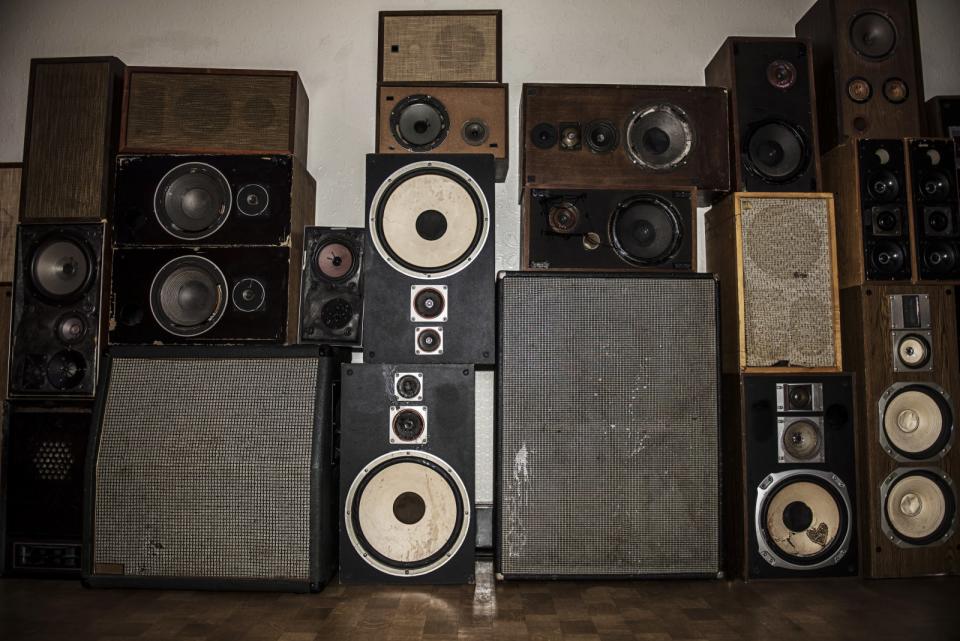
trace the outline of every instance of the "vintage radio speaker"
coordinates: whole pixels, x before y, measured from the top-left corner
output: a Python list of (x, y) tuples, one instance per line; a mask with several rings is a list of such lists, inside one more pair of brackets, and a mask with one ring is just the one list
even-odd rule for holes
[(340, 579), (342, 583), (467, 583), (473, 581), (476, 520), (474, 512), (474, 371), (471, 365), (378, 365), (346, 364), (342, 365), (340, 503)]
[(696, 215), (697, 198), (695, 188), (667, 190), (655, 189), (582, 189), (558, 187), (526, 188), (522, 203), (521, 242), (521, 268), (525, 270), (546, 269), (692, 271), (696, 266)]
[(297, 335), (301, 252), (285, 247), (212, 247), (190, 248), (162, 247), (115, 248), (113, 255), (114, 267), (111, 290), (109, 343), (114, 344), (242, 343), (251, 342), (294, 343)]
[(840, 343), (837, 267), (833, 196), (822, 193), (734, 193), (710, 210), (706, 218), (707, 271), (718, 273), (721, 282), (724, 344), (724, 372), (796, 371), (797, 367), (807, 371), (840, 371), (842, 365)]
[(106, 361), (101, 397), (96, 413), (87, 474), (83, 577), (92, 587), (150, 587), (204, 589), (267, 589), (302, 591), (321, 589), (336, 569), (336, 467), (333, 447), (334, 385), (339, 374), (338, 361), (320, 347), (130, 348), (112, 350)]
[(935, 139), (910, 139), (906, 141), (909, 189), (912, 204), (915, 274), (919, 280), (960, 280), (960, 204), (958, 200), (958, 167), (954, 140), (947, 138)]
[(851, 137), (894, 138), (921, 135), (923, 100), (922, 73), (915, 0), (817, 0), (796, 25), (796, 35), (810, 39), (814, 50), (815, 76), (821, 150), (827, 151)]
[(495, 356), (494, 317), (494, 157), (487, 155), (433, 155), (418, 157), (405, 155), (373, 154), (367, 156), (367, 205), (366, 252), (363, 268), (365, 311), (363, 341), (365, 362), (450, 363), (493, 364)]
[(858, 575), (858, 529), (855, 457), (855, 434), (863, 427), (855, 423), (853, 375), (847, 374), (790, 375), (781, 374), (743, 375), (730, 374), (723, 381), (730, 398), (724, 405), (725, 544), (730, 574), (746, 578), (791, 578)]
[(735, 189), (743, 191), (820, 191), (820, 158), (816, 120), (812, 54), (809, 40), (797, 38), (768, 38), (728, 37), (705, 70), (706, 85), (726, 87), (731, 95), (732, 152), (731, 167)]
[(16, 237), (16, 227), (19, 215), (19, 209), (22, 165), (18, 163), (0, 163), (0, 282), (12, 282), (14, 275), (14, 260)]
[(3, 572), (8, 575), (43, 577), (79, 577), (81, 568), (84, 472), (91, 422), (91, 406), (60, 401), (55, 404), (6, 403), (6, 420), (3, 439)]
[(498, 280), (498, 352), (495, 462), (496, 571), (505, 578), (565, 578), (619, 576), (717, 576), (721, 570), (718, 289), (716, 278), (708, 274), (667, 275), (567, 272), (504, 273)]
[(304, 265), (302, 270), (299, 337), (301, 342), (344, 345), (358, 345), (361, 338), (363, 306), (362, 267), (364, 252), (364, 230), (360, 228), (342, 228), (309, 226), (304, 231)]
[(422, 84), (382, 84), (378, 86), (376, 153), (414, 153), (419, 152), (492, 154), (495, 158), (496, 181), (504, 182), (508, 168), (508, 85), (498, 83)]
[(960, 96), (937, 96), (927, 101), (927, 115), (928, 135), (935, 137), (944, 137), (960, 139)]
[(120, 135), (120, 151), (127, 153), (168, 153), (293, 154), (306, 163), (309, 108), (308, 96), (296, 71), (131, 67), (126, 70), (123, 109), (123, 124)]
[(661, 188), (697, 187), (703, 205), (731, 187), (729, 127), (716, 125), (728, 122), (728, 90), (717, 87), (682, 87), (560, 84), (525, 84), (522, 91), (520, 125), (520, 187), (556, 184), (596, 188), (617, 187), (635, 184), (657, 185)]
[(837, 203), (837, 238), (840, 287), (856, 286), (862, 283), (884, 281), (910, 281), (913, 274), (913, 252), (911, 240), (910, 207), (911, 202), (903, 139), (853, 139), (831, 150), (823, 159), (824, 185), (833, 193)]
[(70, 218), (101, 220), (108, 217), (112, 195), (114, 157), (117, 149), (124, 64), (114, 57), (97, 58), (65, 58), (35, 59), (31, 61), (24, 154), (21, 218), (24, 222)]
[(960, 454), (952, 447), (955, 437), (960, 376), (958, 362), (956, 289), (945, 285), (871, 284), (842, 290), (844, 352), (849, 366), (858, 371), (858, 463), (863, 514), (862, 549), (868, 577), (892, 577), (960, 573), (960, 538), (956, 534), (957, 491), (954, 484), (960, 476)]
[(11, 397), (37, 396), (69, 396), (92, 397), (95, 391), (103, 330), (101, 307), (109, 269), (105, 262), (103, 223), (73, 223), (55, 224), (41, 223), (19, 225), (10, 348), (9, 391)]
[(380, 11), (379, 18), (378, 82), (430, 82), (434, 83), (463, 82), (500, 82), (502, 71), (502, 12), (498, 10), (452, 11)]
[(114, 245), (184, 245), (201, 243), (205, 245), (286, 245), (299, 248), (303, 227), (314, 222), (316, 183), (299, 160), (289, 155), (257, 156), (197, 156), (153, 155), (149, 156), (122, 156), (118, 157), (116, 198), (113, 221)]

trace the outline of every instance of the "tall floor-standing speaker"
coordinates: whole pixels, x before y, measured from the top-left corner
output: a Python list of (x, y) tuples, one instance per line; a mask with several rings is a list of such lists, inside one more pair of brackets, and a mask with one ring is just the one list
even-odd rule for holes
[(339, 372), (335, 358), (314, 346), (256, 348), (114, 348), (106, 360), (91, 440), (86, 482), (83, 578), (92, 587), (151, 587), (205, 589), (264, 589), (304, 591), (320, 589), (336, 569), (336, 455), (333, 448), (335, 395), (332, 390)]
[(473, 580), (476, 519), (474, 512), (474, 369), (471, 365), (446, 364), (392, 365), (348, 364), (342, 365), (340, 503), (340, 580), (344, 583), (378, 582), (417, 583), (465, 583)]
[(495, 462), (496, 540), (496, 571), (505, 578), (564, 578), (618, 576), (717, 576), (721, 571), (720, 454), (720, 378), (718, 284), (712, 274), (646, 276), (638, 274), (526, 272), (502, 274), (498, 281), (498, 352)]

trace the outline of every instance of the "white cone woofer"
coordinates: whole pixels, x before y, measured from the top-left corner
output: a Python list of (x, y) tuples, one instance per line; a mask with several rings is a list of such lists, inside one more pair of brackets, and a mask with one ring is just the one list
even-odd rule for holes
[(953, 432), (953, 410), (949, 395), (940, 387), (931, 383), (898, 383), (889, 387), (882, 395), (878, 403), (880, 431), (879, 437), (882, 446), (889, 456), (901, 461), (913, 461), (926, 460), (944, 455), (950, 448)]
[(838, 564), (845, 557), (851, 542), (853, 523), (852, 505), (846, 485), (834, 474), (817, 470), (800, 469), (768, 475), (757, 489), (754, 524), (759, 554), (771, 566), (797, 570), (813, 570)]
[(881, 525), (884, 532), (893, 543), (900, 547), (920, 547), (945, 543), (955, 531), (956, 497), (952, 481), (942, 470), (930, 467), (917, 468), (899, 468), (889, 475), (881, 486), (881, 504), (882, 508)]
[(348, 536), (354, 549), (368, 564), (387, 574), (403, 577), (425, 575), (445, 565), (462, 547), (468, 534), (471, 515), (471, 502), (464, 483), (454, 469), (441, 459), (424, 451), (403, 450), (388, 453), (371, 461), (354, 479), (347, 494), (343, 517)]

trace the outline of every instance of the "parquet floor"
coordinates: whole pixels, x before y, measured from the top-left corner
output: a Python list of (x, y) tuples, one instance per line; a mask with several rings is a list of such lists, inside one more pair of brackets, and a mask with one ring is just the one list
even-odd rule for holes
[(0, 640), (9, 641), (43, 639), (117, 641), (133, 639), (307, 641), (358, 639), (364, 641), (473, 639), (617, 641), (741, 640), (802, 641), (860, 640), (960, 640), (960, 578), (918, 580), (876, 581), (800, 581), (749, 583), (722, 581), (570, 582), (514, 582), (497, 584), (491, 595), (473, 586), (428, 587), (350, 586), (331, 585), (320, 594), (308, 595), (83, 589), (77, 582), (0, 580)]

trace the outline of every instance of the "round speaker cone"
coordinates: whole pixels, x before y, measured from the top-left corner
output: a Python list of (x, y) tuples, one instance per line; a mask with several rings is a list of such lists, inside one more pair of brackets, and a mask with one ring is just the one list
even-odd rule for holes
[(678, 107), (668, 104), (647, 106), (634, 114), (627, 127), (628, 154), (635, 163), (647, 169), (660, 170), (667, 170), (675, 168), (685, 162), (694, 143), (694, 134), (686, 114)]
[(557, 144), (559, 137), (556, 127), (548, 123), (539, 123), (531, 130), (531, 140), (535, 146), (541, 149), (547, 149), (551, 148)]
[(169, 234), (182, 239), (199, 239), (211, 235), (223, 225), (230, 213), (232, 198), (230, 184), (220, 171), (207, 163), (192, 162), (179, 165), (168, 172), (159, 183), (155, 194), (154, 210), (159, 222)]
[(86, 334), (86, 324), (82, 316), (76, 313), (70, 312), (59, 318), (56, 324), (56, 335), (59, 341), (67, 345), (72, 345), (81, 341)]
[(930, 271), (938, 275), (945, 274), (953, 271), (956, 265), (957, 261), (956, 251), (952, 245), (942, 242), (929, 242), (923, 250), (923, 262), (925, 267)]
[(461, 134), (463, 139), (468, 145), (475, 146), (479, 146), (486, 142), (489, 135), (489, 130), (486, 124), (480, 120), (472, 120), (464, 123)]
[(880, 170), (870, 174), (867, 179), (867, 184), (868, 192), (872, 198), (884, 202), (890, 202), (894, 200), (899, 196), (900, 190), (900, 183), (896, 176), (891, 172), (887, 170)]
[(946, 200), (950, 194), (951, 184), (946, 175), (938, 171), (930, 171), (921, 175), (919, 182), (921, 195), (925, 201), (939, 201)]
[(787, 123), (774, 121), (760, 124), (751, 128), (747, 135), (745, 160), (747, 169), (765, 181), (775, 183), (790, 182), (806, 170), (808, 163), (808, 146), (801, 132)]
[(412, 441), (418, 439), (423, 433), (425, 426), (423, 418), (418, 411), (411, 409), (403, 409), (395, 414), (392, 423), (392, 431), (398, 439), (405, 441)]
[(76, 387), (83, 381), (86, 371), (86, 361), (77, 351), (63, 350), (53, 355), (48, 361), (46, 371), (48, 380), (53, 388), (60, 390), (68, 390)]
[(883, 58), (891, 54), (896, 45), (897, 35), (893, 22), (886, 16), (874, 11), (864, 11), (856, 16), (851, 23), (850, 32), (851, 43), (856, 51), (867, 58), (878, 59)]
[(614, 150), (618, 146), (619, 139), (617, 128), (611, 121), (605, 120), (597, 120), (587, 124), (585, 131), (585, 137), (587, 145), (593, 152), (600, 153), (606, 153)]
[(805, 461), (815, 459), (819, 454), (822, 446), (819, 427), (812, 422), (804, 420), (799, 420), (791, 423), (784, 431), (782, 439), (784, 451), (793, 459)]
[(811, 385), (789, 385), (788, 401), (791, 411), (804, 410), (812, 410), (812, 402), (813, 394)]
[(417, 344), (420, 350), (426, 353), (432, 353), (437, 351), (441, 345), (441, 338), (438, 332), (432, 329), (428, 329), (421, 331), (417, 338)]
[(548, 212), (548, 223), (552, 231), (563, 234), (569, 233), (577, 226), (579, 219), (579, 210), (573, 203), (567, 202), (561, 202), (551, 206)]
[(314, 265), (321, 276), (333, 281), (341, 281), (353, 275), (355, 264), (355, 255), (352, 247), (338, 241), (332, 241), (322, 245), (314, 254)]
[(241, 214), (248, 216), (258, 216), (263, 214), (267, 209), (269, 202), (269, 194), (264, 186), (257, 184), (249, 184), (240, 188), (237, 195), (237, 206)]
[(763, 524), (765, 528), (764, 535), (772, 549), (790, 561), (800, 563), (812, 563), (831, 555), (840, 543), (848, 522), (845, 506), (835, 492), (821, 483), (802, 479), (787, 480), (766, 499)]
[(324, 326), (332, 330), (340, 330), (346, 327), (352, 320), (354, 315), (354, 311), (353, 307), (349, 301), (342, 298), (335, 298), (326, 302), (321, 309), (320, 318)]
[(417, 397), (420, 394), (422, 386), (419, 378), (413, 375), (404, 375), (397, 381), (397, 393), (401, 398), (410, 399)]
[(955, 497), (949, 485), (940, 477), (927, 470), (912, 470), (905, 473), (892, 483), (888, 490), (884, 504), (884, 510), (888, 526), (903, 540), (914, 545), (923, 545), (935, 542), (946, 534), (951, 528), (955, 513)]
[(849, 80), (847, 86), (847, 94), (850, 99), (857, 103), (865, 103), (872, 97), (872, 87), (866, 79), (859, 77), (854, 77)]
[(243, 278), (236, 283), (233, 289), (232, 298), (234, 306), (239, 310), (246, 313), (257, 311), (264, 305), (266, 296), (264, 286), (257, 280), (253, 278)]
[(782, 60), (774, 60), (767, 66), (767, 79), (771, 86), (783, 90), (788, 89), (796, 83), (797, 75), (796, 68), (791, 62)]
[(61, 236), (54, 236), (42, 242), (34, 252), (31, 263), (30, 276), (33, 286), (45, 297), (58, 300), (71, 299), (78, 296), (85, 291), (92, 277), (91, 262), (89, 256), (77, 241)]
[(901, 78), (890, 78), (884, 84), (883, 89), (884, 97), (890, 102), (896, 104), (902, 103), (907, 99), (909, 92), (907, 84)]
[(151, 309), (155, 319), (165, 330), (178, 336), (190, 337), (205, 333), (217, 324), (226, 310), (227, 282), (219, 268), (209, 260), (198, 256), (181, 256), (167, 263), (157, 274), (151, 287)]
[(620, 202), (610, 219), (610, 231), (611, 243), (620, 257), (627, 262), (636, 265), (654, 265), (661, 264), (677, 253), (683, 238), (683, 233), (679, 214), (676, 209), (669, 201), (653, 195), (639, 195)]
[(913, 369), (924, 367), (929, 362), (930, 354), (930, 347), (925, 337), (918, 335), (911, 334), (903, 337), (899, 342), (897, 346), (897, 351), (898, 357), (902, 364), (907, 367)]
[(953, 419), (950, 405), (939, 391), (929, 386), (917, 384), (901, 388), (892, 396), (883, 408), (881, 420), (885, 436), (891, 447), (904, 457), (915, 460), (927, 459), (939, 453), (948, 444), (953, 428)]
[(444, 105), (433, 97), (425, 95), (413, 95), (400, 100), (391, 113), (391, 127), (393, 135), (399, 144), (408, 149), (415, 151), (425, 151), (435, 148), (446, 138), (449, 128), (449, 118)]
[(885, 274), (894, 275), (903, 269), (905, 260), (903, 248), (899, 244), (888, 241), (876, 243), (871, 251), (871, 261), (874, 268), (879, 271)]
[(427, 288), (419, 291), (414, 298), (414, 307), (418, 315), (422, 317), (431, 319), (439, 317), (443, 312), (445, 308), (445, 300), (442, 293), (438, 290), (431, 288)]
[(941, 233), (946, 232), (950, 226), (950, 211), (948, 207), (941, 208), (939, 207), (929, 207), (924, 209), (923, 215), (926, 217), (927, 224), (931, 231)]

